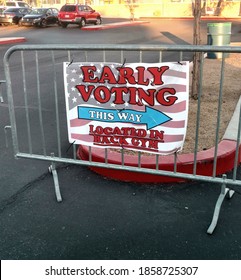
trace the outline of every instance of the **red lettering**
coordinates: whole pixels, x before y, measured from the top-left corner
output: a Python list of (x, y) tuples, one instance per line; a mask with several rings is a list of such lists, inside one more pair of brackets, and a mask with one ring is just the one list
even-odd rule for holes
[(94, 94), (96, 100), (101, 103), (106, 103), (110, 100), (111, 96), (111, 94), (108, 88), (104, 86), (100, 86), (96, 88)]
[(76, 87), (81, 95), (84, 101), (87, 102), (88, 102), (89, 99), (92, 92), (95, 87), (92, 85), (87, 86), (83, 85), (76, 85)]
[(138, 88), (134, 87), (129, 87), (129, 104), (134, 105), (142, 106), (143, 105), (141, 101), (138, 97), (139, 97), (137, 93)]
[(164, 132), (165, 131), (151, 130), (150, 131), (150, 138), (155, 139), (159, 139), (163, 140)]
[(108, 82), (110, 84), (116, 84), (117, 82), (113, 73), (111, 70), (108, 66), (104, 66), (102, 71), (101, 76), (98, 82), (101, 83), (103, 83)]
[(83, 73), (83, 82), (91, 82), (95, 83), (99, 80), (98, 79), (96, 76), (94, 79), (94, 72), (96, 71), (96, 67), (94, 66), (82, 66), (80, 67)]
[(111, 88), (111, 93), (115, 94), (115, 98), (113, 102), (113, 103), (118, 104), (124, 104), (125, 102), (123, 98), (123, 94), (127, 94), (128, 92), (128, 88), (126, 87), (115, 87)]
[(108, 135), (112, 135), (113, 133), (113, 128), (109, 127), (105, 127), (104, 130), (104, 134)]
[(113, 131), (114, 136), (115, 135), (119, 135), (117, 134), (121, 135), (122, 134), (120, 128), (119, 127), (115, 127)]
[(121, 67), (117, 68), (119, 72), (118, 84), (126, 84), (128, 82), (130, 84), (136, 84), (135, 78), (134, 78), (133, 74), (134, 72), (132, 68), (126, 67)]
[(156, 95), (156, 99), (160, 104), (165, 106), (169, 106), (173, 105), (178, 98), (174, 96), (166, 96), (165, 98), (165, 94), (168, 93), (172, 95), (174, 95), (176, 94), (176, 90), (173, 88), (163, 88), (159, 90)]
[(156, 91), (155, 89), (148, 89), (147, 92), (141, 88), (138, 88), (138, 93), (139, 101), (140, 99), (143, 105), (143, 101), (144, 101), (150, 105), (150, 106), (154, 106), (154, 95)]
[(144, 76), (145, 72), (145, 67), (139, 66), (141, 67), (136, 67), (136, 68), (138, 72), (138, 84), (141, 85), (148, 85), (149, 83), (149, 79), (145, 80), (144, 81), (145, 75)]
[(165, 71), (167, 71), (169, 68), (169, 66), (163, 66), (161, 67), (148, 67), (147, 70), (152, 74), (154, 79), (152, 83), (154, 85), (162, 85), (164, 83), (162, 79), (162, 77)]

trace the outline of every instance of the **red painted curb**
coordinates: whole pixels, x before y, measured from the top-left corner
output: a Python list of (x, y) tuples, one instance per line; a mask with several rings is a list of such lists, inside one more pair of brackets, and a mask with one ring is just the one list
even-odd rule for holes
[[(99, 174), (106, 177), (117, 180), (130, 182), (149, 183), (180, 182), (186, 181), (183, 179), (136, 172), (111, 169), (95, 167), (91, 167), (90, 169)], [(220, 175), (226, 173), (234, 168), (234, 161), (237, 142), (230, 140), (222, 140), (218, 146), (216, 175)], [(213, 148), (204, 151), (197, 152), (197, 175), (212, 176), (213, 172), (214, 157), (215, 149)], [(177, 171), (182, 173), (193, 174), (194, 162), (194, 154), (180, 154), (177, 158)], [(159, 170), (174, 171), (174, 158), (173, 154), (168, 156), (159, 156)], [(156, 169), (156, 156), (142, 155), (141, 158), (141, 167), (144, 168)], [(92, 148), (92, 161), (105, 163), (105, 149), (97, 148)], [(108, 155), (108, 163), (121, 165), (121, 154), (113, 150), (109, 150)], [(77, 153), (77, 156), (83, 160), (89, 160), (89, 148), (86, 146), (79, 146)], [(138, 157), (131, 155), (124, 155), (125, 166), (134, 166), (138, 167)], [(239, 164), (241, 160), (240, 154), (238, 160)], [(239, 147), (239, 153), (241, 150)]]
[(19, 37), (21, 38), (0, 38), (0, 44), (10, 44), (22, 42), (24, 42), (27, 40), (23, 37)]
[(97, 26), (88, 26), (81, 28), (81, 30), (88, 31), (92, 31), (101, 30), (117, 28), (122, 27), (128, 26), (132, 26), (144, 24), (148, 23), (148, 21), (135, 21), (137, 22), (133, 21), (135, 22), (125, 22), (121, 23), (120, 21), (120, 23), (108, 24), (105, 25), (105, 24)]

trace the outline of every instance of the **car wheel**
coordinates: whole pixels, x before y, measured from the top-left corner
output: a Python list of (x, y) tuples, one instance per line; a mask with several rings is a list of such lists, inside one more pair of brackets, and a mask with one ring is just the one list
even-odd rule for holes
[(44, 19), (43, 19), (40, 24), (41, 27), (45, 28), (47, 25), (47, 21)]
[(60, 25), (64, 28), (66, 28), (68, 24), (66, 23), (62, 23), (64, 22), (60, 23)]
[(86, 25), (86, 22), (84, 18), (81, 18), (80, 25), (79, 23), (81, 29), (83, 27)]
[(101, 25), (102, 21), (101, 17), (98, 17), (95, 23), (95, 25)]

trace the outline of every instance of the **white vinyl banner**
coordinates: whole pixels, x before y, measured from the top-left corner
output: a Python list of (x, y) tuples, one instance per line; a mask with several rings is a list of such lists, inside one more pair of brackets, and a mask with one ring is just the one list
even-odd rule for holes
[(189, 87), (189, 62), (185, 61), (183, 62), (151, 63), (134, 63), (122, 65), (117, 63), (64, 63), (64, 76), (68, 131), (68, 136), (70, 143), (80, 144), (90, 146), (122, 148), (166, 155), (182, 150), (187, 129), (188, 109)]

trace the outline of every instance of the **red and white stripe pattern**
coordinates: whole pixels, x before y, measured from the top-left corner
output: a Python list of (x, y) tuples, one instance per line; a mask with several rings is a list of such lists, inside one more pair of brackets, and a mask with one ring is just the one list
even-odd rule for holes
[[(78, 119), (77, 106), (81, 106), (93, 108), (114, 109), (118, 110), (122, 109), (135, 110), (139, 112), (144, 112), (146, 106), (150, 106), (144, 100), (141, 106), (128, 104), (128, 94), (125, 94), (125, 104), (121, 105), (113, 104), (114, 96), (106, 103), (99, 103), (91, 95), (87, 103), (84, 101), (75, 86), (86, 84), (82, 81), (83, 77), (80, 67), (82, 65), (91, 65), (91, 63), (71, 63), (73, 64), (64, 63), (64, 72), (65, 92), (68, 128), (68, 136), (70, 143), (80, 144), (90, 146), (121, 148), (152, 153), (167, 155), (181, 150), (183, 146), (186, 134), (188, 115), (189, 85), (189, 62), (183, 62), (175, 62), (148, 64), (144, 63), (126, 64), (125, 66), (131, 67), (135, 71), (137, 66), (150, 67), (158, 67), (167, 66), (170, 68), (162, 75), (163, 85), (153, 85), (151, 79), (150, 73), (145, 71), (145, 79), (150, 79), (149, 85), (145, 86), (136, 84), (136, 87), (141, 87), (145, 90), (150, 88), (157, 90), (164, 88), (174, 88), (176, 92), (175, 96), (177, 99), (173, 105), (169, 106), (162, 105), (156, 101), (152, 108), (166, 114), (171, 120), (155, 127), (151, 130), (163, 131), (163, 141), (159, 141), (156, 148), (149, 145), (150, 133), (146, 128), (146, 124), (136, 124), (119, 122), (113, 123), (108, 122)], [(146, 135), (144, 138), (145, 145), (133, 145), (132, 138), (125, 135), (114, 135), (116, 140), (120, 137), (126, 137), (124, 142), (129, 144), (118, 143), (94, 142), (94, 137), (90, 133), (90, 125), (104, 127), (132, 128), (146, 130)], [(114, 63), (93, 63), (97, 68), (96, 74), (99, 78), (103, 66), (108, 65), (117, 79), (119, 73), (117, 69), (122, 64)], [(112, 85), (105, 83), (108, 88), (121, 86), (119, 85)], [(91, 84), (97, 87), (99, 84)], [(130, 86), (127, 82), (126, 87)]]

